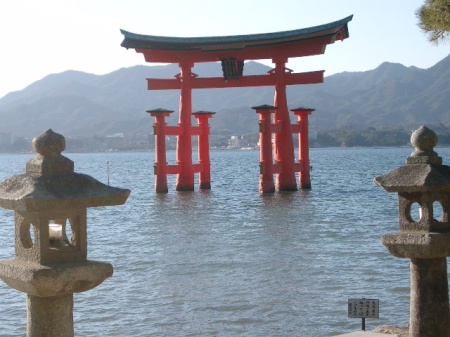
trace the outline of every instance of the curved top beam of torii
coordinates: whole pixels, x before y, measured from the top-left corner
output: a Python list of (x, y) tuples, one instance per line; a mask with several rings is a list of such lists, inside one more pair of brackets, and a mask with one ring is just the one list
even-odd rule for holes
[(287, 31), (261, 34), (212, 37), (171, 37), (135, 34), (124, 30), (120, 32), (125, 36), (121, 46), (127, 48), (132, 48), (143, 54), (147, 62), (175, 63), (186, 62), (215, 62), (225, 58), (234, 58), (242, 61), (247, 60), (285, 58), (323, 54), (327, 44), (333, 43), (337, 40), (343, 40), (349, 37), (347, 24), (351, 21), (352, 15), (338, 21), (313, 27)]

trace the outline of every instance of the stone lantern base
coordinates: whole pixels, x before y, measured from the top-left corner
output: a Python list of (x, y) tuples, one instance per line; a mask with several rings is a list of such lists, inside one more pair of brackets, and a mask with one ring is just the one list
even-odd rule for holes
[(74, 337), (73, 318), (73, 293), (82, 292), (89, 290), (97, 286), (113, 274), (113, 266), (109, 263), (94, 261), (86, 261), (67, 263), (56, 263), (45, 265), (41, 265), (35, 262), (31, 262), (21, 259), (0, 261), (0, 278), (11, 287), (27, 294), (27, 337)]
[(450, 233), (416, 232), (401, 232), (399, 233), (391, 233), (383, 235), (382, 240), (383, 243), (391, 254), (397, 257), (404, 258), (410, 258), (411, 284), (410, 317), (410, 328), (409, 335), (412, 337), (439, 337), (448, 336), (450, 329), (448, 289), (447, 262), (445, 257), (450, 256)]

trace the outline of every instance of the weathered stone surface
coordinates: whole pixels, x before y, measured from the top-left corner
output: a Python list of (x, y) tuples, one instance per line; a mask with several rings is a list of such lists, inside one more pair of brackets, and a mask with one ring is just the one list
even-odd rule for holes
[[(409, 337), (450, 337), (449, 302), (447, 266), (446, 258), (450, 255), (450, 168), (442, 164), (442, 160), (433, 149), (437, 142), (437, 135), (426, 127), (421, 127), (412, 134), (411, 141), (416, 149), (407, 160), (407, 165), (396, 169), (375, 179), (375, 183), (389, 192), (399, 192), (399, 215), (400, 233), (383, 234), (382, 241), (392, 255), (402, 258), (410, 258), (411, 276), (410, 326), (409, 331)], [(436, 203), (442, 207), (443, 214), (441, 219), (435, 220), (434, 207)], [(411, 213), (412, 208), (415, 203), (419, 210), (419, 218), (413, 217)]]
[(53, 209), (62, 209), (116, 205), (124, 204), (130, 194), (130, 190), (108, 186), (85, 174), (72, 173), (70, 174), (54, 175), (50, 177), (44, 176), (34, 176), (26, 174), (18, 175), (7, 179), (0, 183), (0, 207), (20, 211), (45, 211)]
[(408, 159), (407, 162), (409, 164), (420, 163), (433, 164), (441, 164), (442, 160), (437, 154), (434, 150), (434, 148), (438, 143), (438, 138), (435, 132), (425, 126), (421, 126), (411, 134), (411, 143), (415, 148), (415, 150)]
[(382, 236), (382, 242), (391, 254), (400, 258), (420, 258), (429, 259), (450, 256), (450, 234), (448, 233), (443, 234), (439, 233), (419, 232), (402, 232), (398, 233), (389, 233)]
[(448, 287), (447, 264), (446, 257), (435, 259), (411, 259), (410, 267), (411, 271), (411, 280), (410, 329), (409, 333), (411, 337), (446, 337), (450, 336), (450, 321), (449, 310)]
[(375, 183), (384, 189), (389, 192), (421, 192), (443, 190), (450, 191), (450, 167), (442, 164), (442, 160), (433, 149), (437, 144), (438, 140), (436, 133), (424, 126), (422, 126), (411, 135), (411, 144), (415, 146), (415, 150), (407, 159), (407, 165), (398, 168), (386, 174), (375, 178)]
[(409, 337), (409, 327), (405, 327), (401, 328), (393, 326), (381, 326), (373, 330), (373, 332), (378, 333), (383, 333), (389, 335), (391, 336), (389, 337), (396, 337), (394, 336), (401, 337)]
[[(450, 232), (450, 226), (448, 214), (450, 209), (450, 193), (445, 191), (440, 191), (436, 192), (418, 192), (414, 193), (400, 192), (398, 194), (399, 223), (401, 231), (412, 232), (433, 232), (446, 233)], [(412, 213), (412, 206), (415, 205), (417, 212), (420, 206), (419, 214), (415, 213), (413, 218)], [(444, 213), (439, 213), (439, 208), (440, 206), (440, 210)], [(439, 214), (435, 214), (437, 210)]]
[(375, 178), (375, 183), (384, 189), (389, 192), (408, 192), (412, 193), (416, 192), (437, 191), (443, 190), (450, 191), (450, 167), (446, 165), (418, 164), (412, 164), (397, 168), (384, 175)]
[(58, 155), (65, 150), (65, 139), (61, 134), (56, 133), (52, 131), (54, 130), (50, 129), (39, 135), (32, 140), (32, 145), (34, 150), (39, 154), (45, 157), (49, 157), (54, 155)]
[(12, 177), (0, 183), (0, 207), (15, 210), (15, 247), (16, 259), (0, 261), (0, 278), (11, 287), (28, 294), (27, 305), (28, 315), (27, 337), (73, 337), (73, 293), (87, 291), (99, 285), (113, 274), (113, 266), (107, 262), (87, 261), (87, 231), (86, 208), (91, 207), (124, 204), (130, 194), (130, 190), (107, 186), (87, 175), (75, 173), (73, 161), (61, 155), (65, 147), (65, 140), (63, 136), (48, 130), (33, 140), (33, 146), (38, 155), (27, 163), (25, 174)]
[[(16, 257), (29, 262), (39, 263), (45, 265), (52, 263), (65, 263), (87, 261), (87, 219), (86, 208), (72, 208), (70, 209), (61, 209), (45, 212), (15, 212), (15, 251)], [(56, 240), (50, 238), (50, 231), (49, 227), (51, 223), (61, 225), (61, 236)]]
[(73, 161), (61, 155), (56, 155), (49, 157), (45, 157), (41, 155), (37, 155), (37, 156), (26, 163), (26, 172), (28, 175), (39, 176), (48, 176), (58, 174), (65, 174), (74, 172), (74, 165)]
[(89, 290), (99, 285), (106, 279), (112, 276), (113, 272), (113, 268), (111, 264), (105, 262), (93, 261), (59, 264), (50, 264), (45, 266), (19, 259), (0, 261), (0, 278), (11, 287), (15, 289), (29, 294), (33, 296), (46, 297), (60, 296)]
[(0, 207), (20, 211), (44, 211), (55, 209), (82, 208), (124, 204), (130, 193), (130, 190), (112, 187), (108, 186), (85, 174), (74, 173), (74, 165), (71, 160), (61, 155), (65, 147), (64, 136), (54, 133), (51, 129), (33, 139), (33, 147), (39, 154), (27, 163), (25, 174), (14, 176), (7, 179), (0, 183)]
[(28, 295), (27, 298), (27, 310), (29, 314), (27, 316), (27, 337), (74, 337), (73, 314), (73, 294), (54, 297), (40, 297)]

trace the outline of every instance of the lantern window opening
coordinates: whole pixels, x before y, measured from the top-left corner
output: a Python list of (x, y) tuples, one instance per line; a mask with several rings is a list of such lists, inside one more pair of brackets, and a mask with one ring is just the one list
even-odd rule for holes
[(445, 213), (443, 204), (438, 200), (437, 200), (433, 202), (433, 217), (434, 221), (442, 222), (446, 222), (448, 217), (446, 217), (446, 213)]
[(20, 221), (19, 230), (20, 244), (21, 242), (23, 248), (27, 249), (31, 249), (35, 243), (36, 233), (36, 229), (34, 225), (30, 222), (24, 218)]
[[(76, 240), (77, 236), (76, 234), (77, 230), (77, 223), (78, 223), (76, 218), (65, 218), (63, 219), (49, 219), (48, 227), (49, 233), (49, 249), (68, 250), (72, 251), (80, 249), (79, 248)], [(67, 219), (69, 224), (70, 229), (68, 231), (67, 224)]]
[[(80, 221), (79, 217), (72, 217), (67, 220), (69, 220), (70, 230), (70, 235), (68, 238), (69, 241), (71, 245), (76, 246), (78, 246), (79, 233), (80, 227)], [(66, 234), (67, 236), (67, 232), (66, 230)]]
[(410, 204), (407, 210), (406, 214), (409, 222), (415, 223), (419, 223), (421, 221), (423, 214), (422, 208), (420, 204), (418, 202), (414, 202)]
[(49, 239), (52, 240), (58, 240), (63, 239), (63, 228), (65, 225), (60, 222), (60, 220), (57, 222), (54, 221), (56, 220), (49, 220), (48, 228), (49, 232)]

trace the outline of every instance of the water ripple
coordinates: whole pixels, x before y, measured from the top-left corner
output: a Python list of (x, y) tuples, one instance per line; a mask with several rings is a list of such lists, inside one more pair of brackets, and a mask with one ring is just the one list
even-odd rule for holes
[[(313, 149), (311, 153), (313, 190), (262, 196), (258, 193), (259, 160), (257, 151), (213, 151), (211, 155), (213, 180), (212, 191), (174, 192), (174, 176), (169, 177), (169, 194), (156, 195), (153, 190), (153, 153), (67, 154), (75, 163), (76, 171), (87, 173), (106, 183), (106, 160), (109, 164), (111, 185), (130, 188), (132, 192), (127, 204), (117, 207), (99, 207), (88, 211), (89, 258), (114, 264), (114, 276), (93, 290), (75, 295), (74, 317), (77, 336), (328, 336), (360, 329), (361, 320), (347, 319), (347, 298), (380, 298), (380, 319), (367, 321), (368, 329), (387, 324), (406, 325), (409, 317), (409, 261), (392, 257), (381, 244), (380, 238), (384, 233), (398, 230), (396, 195), (381, 190), (374, 185), (373, 178), (403, 164), (412, 149)], [(25, 296), (0, 283), (0, 336), (24, 336), (26, 331)], [(0, 258), (5, 259), (14, 257), (13, 212), (0, 209)], [(30, 155), (0, 155), (0, 180), (12, 175), (22, 173)], [(450, 149), (439, 149), (439, 154), (449, 163)], [(175, 157), (172, 151), (167, 160), (172, 163)]]

